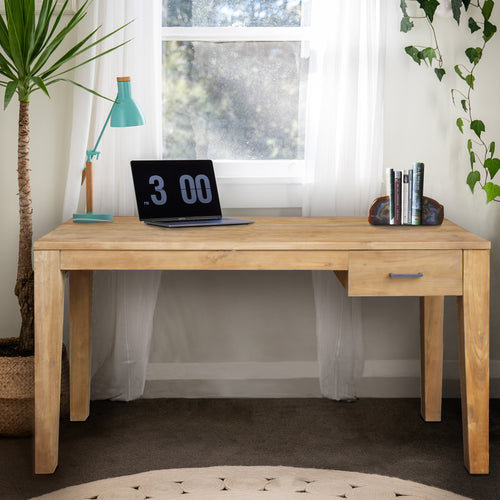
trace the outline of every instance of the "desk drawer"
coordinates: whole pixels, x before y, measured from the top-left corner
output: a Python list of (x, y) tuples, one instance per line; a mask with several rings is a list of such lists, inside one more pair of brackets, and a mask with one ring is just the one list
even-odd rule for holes
[(412, 251), (350, 251), (349, 256), (349, 266), (348, 291), (350, 296), (423, 296), (446, 295), (462, 295), (462, 250)]

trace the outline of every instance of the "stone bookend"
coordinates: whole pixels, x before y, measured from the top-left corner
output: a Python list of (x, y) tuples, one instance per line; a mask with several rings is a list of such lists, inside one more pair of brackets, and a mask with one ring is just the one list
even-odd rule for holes
[[(444, 206), (432, 199), (424, 196), (422, 199), (422, 225), (438, 225), (442, 224), (444, 217)], [(370, 224), (377, 225), (389, 225), (389, 197), (387, 196), (376, 198), (370, 209), (368, 220)]]

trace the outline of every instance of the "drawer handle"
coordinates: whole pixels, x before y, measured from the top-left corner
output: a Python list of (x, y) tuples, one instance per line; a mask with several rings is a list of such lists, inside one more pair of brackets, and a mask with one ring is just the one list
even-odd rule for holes
[(424, 276), (425, 275), (421, 272), (417, 272), (419, 273), (409, 274), (405, 274), (391, 273), (388, 275), (392, 278), (420, 278)]

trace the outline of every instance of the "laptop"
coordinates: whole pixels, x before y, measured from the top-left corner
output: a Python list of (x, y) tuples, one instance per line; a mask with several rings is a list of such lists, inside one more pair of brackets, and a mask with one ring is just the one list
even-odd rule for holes
[(222, 216), (213, 164), (211, 160), (132, 160), (131, 166), (139, 218), (147, 224), (164, 227), (188, 227), (250, 224), (255, 221), (241, 219), (227, 218)]

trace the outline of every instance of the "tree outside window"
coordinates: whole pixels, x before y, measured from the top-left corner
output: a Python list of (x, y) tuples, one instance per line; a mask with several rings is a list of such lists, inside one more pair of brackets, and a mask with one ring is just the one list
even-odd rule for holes
[(207, 158), (218, 160), (302, 160), (304, 156), (304, 99), (308, 68), (308, 58), (304, 54), (303, 40), (297, 34), (304, 24), (301, 0), (163, 0), (163, 156), (170, 159)]

